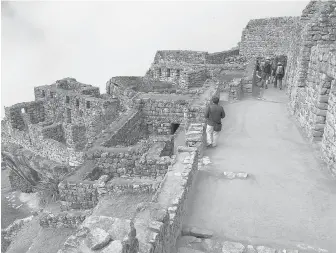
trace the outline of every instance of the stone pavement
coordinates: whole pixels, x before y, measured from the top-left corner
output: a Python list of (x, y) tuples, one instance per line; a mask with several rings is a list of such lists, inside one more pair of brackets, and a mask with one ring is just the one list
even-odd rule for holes
[[(201, 169), (198, 173), (194, 188), (188, 201), (188, 211), (184, 220), (184, 225), (193, 226), (213, 231), (214, 237), (222, 240), (239, 242), (245, 245), (263, 245), (279, 249), (283, 248), (305, 250), (309, 252), (336, 252), (336, 185), (335, 181), (318, 157), (316, 151), (304, 138), (294, 122), (287, 112), (285, 92), (270, 88), (265, 93), (265, 101), (250, 99), (225, 105), (227, 116), (223, 122), (223, 130), (220, 137), (218, 147), (206, 150), (204, 156)], [(247, 177), (232, 177), (239, 172), (247, 173)]]

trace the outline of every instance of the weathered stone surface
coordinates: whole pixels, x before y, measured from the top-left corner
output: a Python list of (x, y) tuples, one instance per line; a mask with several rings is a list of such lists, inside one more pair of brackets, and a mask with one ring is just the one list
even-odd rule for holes
[(189, 236), (187, 235), (192, 236), (200, 238), (211, 238), (213, 236), (213, 232), (209, 230), (196, 227), (183, 227), (182, 230), (182, 235)]
[(257, 252), (252, 245), (247, 245), (246, 249), (246, 253), (257, 253)]
[(88, 248), (89, 246), (92, 250), (96, 250), (101, 249), (107, 245), (112, 239), (109, 233), (108, 234), (105, 230), (98, 228), (94, 228), (96, 229), (91, 230), (87, 238), (87, 241), (86, 241)]
[(178, 249), (178, 253), (201, 253), (204, 251), (201, 251), (190, 248), (184, 247), (182, 247)]
[(285, 250), (287, 249), (279, 251), (279, 253), (299, 253), (299, 251), (297, 250)]
[(276, 253), (276, 250), (275, 249), (263, 246), (259, 246), (256, 248), (258, 253)]
[(245, 246), (243, 244), (236, 242), (232, 242), (226, 241), (223, 243), (222, 252), (225, 253), (243, 253), (245, 249)]
[(248, 176), (248, 174), (244, 172), (225, 172), (223, 173), (225, 178), (232, 179), (236, 178), (241, 179), (246, 179)]
[(205, 248), (207, 252), (220, 252), (222, 249), (222, 243), (220, 241), (209, 239), (204, 239), (202, 245), (203, 243), (204, 250)]
[(201, 239), (193, 236), (183, 236), (179, 238), (179, 245), (189, 245), (193, 243), (198, 243), (202, 242)]
[(101, 251), (99, 252), (102, 253), (122, 253), (123, 245), (122, 247), (122, 242), (120, 240), (117, 240), (113, 241)]

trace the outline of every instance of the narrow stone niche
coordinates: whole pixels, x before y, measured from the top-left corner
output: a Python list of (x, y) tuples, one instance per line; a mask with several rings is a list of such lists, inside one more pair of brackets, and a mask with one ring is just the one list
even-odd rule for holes
[(172, 123), (171, 126), (171, 134), (175, 134), (175, 133), (179, 127), (181, 125), (177, 123)]

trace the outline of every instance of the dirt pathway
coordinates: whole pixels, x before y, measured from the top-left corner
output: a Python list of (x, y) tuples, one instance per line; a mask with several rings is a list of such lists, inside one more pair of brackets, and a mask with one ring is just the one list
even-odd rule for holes
[[(336, 251), (336, 183), (317, 156), (315, 151), (302, 136), (293, 120), (289, 117), (286, 107), (286, 97), (283, 91), (268, 89), (265, 94), (266, 99), (271, 101), (261, 101), (252, 99), (230, 104), (225, 107), (227, 114), (219, 142), (219, 146), (215, 149), (208, 149), (205, 153), (212, 163), (204, 166), (198, 173), (194, 190), (188, 204), (189, 210), (184, 221), (185, 225), (196, 226), (213, 231), (215, 235), (221, 238), (256, 244), (269, 245), (275, 247), (310, 248), (317, 252), (324, 249), (331, 253)], [(238, 179), (230, 180), (222, 176), (224, 171), (243, 172), (249, 173), (250, 177), (244, 180)]]

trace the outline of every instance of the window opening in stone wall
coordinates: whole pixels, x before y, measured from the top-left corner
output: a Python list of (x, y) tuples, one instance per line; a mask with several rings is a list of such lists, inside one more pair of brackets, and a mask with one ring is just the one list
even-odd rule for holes
[(90, 101), (87, 101), (86, 104), (86, 108), (88, 108), (89, 110), (90, 106)]
[(70, 101), (70, 100), (69, 96), (66, 96), (66, 103), (69, 103)]
[(76, 106), (79, 107), (79, 99), (76, 99)]
[(161, 69), (159, 67), (158, 71), (159, 77), (161, 77), (162, 73)]
[(173, 123), (171, 125), (171, 134), (175, 134), (175, 133), (179, 127), (180, 125), (181, 124)]
[(26, 108), (22, 108), (21, 111), (21, 113), (26, 113)]
[(45, 92), (46, 91), (42, 90), (42, 97), (45, 97)]
[(170, 71), (170, 69), (167, 69), (167, 77), (170, 77), (171, 76)]
[(53, 98), (54, 98), (54, 93), (52, 92), (50, 92), (50, 97)]
[(179, 77), (180, 77), (180, 70), (178, 70), (180, 69), (176, 70), (176, 76)]
[(71, 123), (71, 110), (69, 109), (67, 109), (67, 123)]

